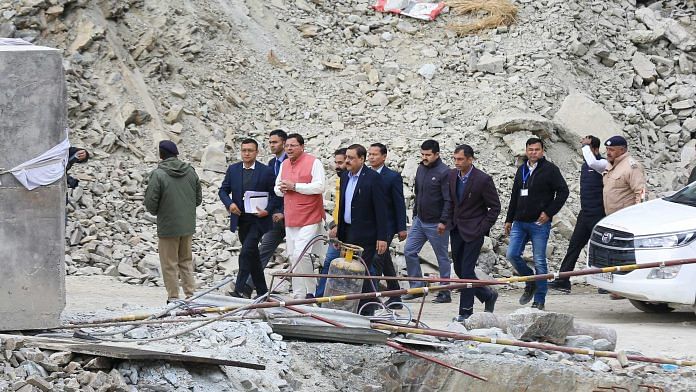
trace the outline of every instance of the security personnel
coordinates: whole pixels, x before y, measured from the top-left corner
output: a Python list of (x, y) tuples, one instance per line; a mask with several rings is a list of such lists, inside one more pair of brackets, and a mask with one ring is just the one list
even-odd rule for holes
[(608, 164), (606, 170), (603, 174), (603, 202), (606, 215), (611, 214), (621, 209), (640, 203), (644, 199), (646, 183), (644, 169), (642, 165), (627, 152), (627, 142), (625, 138), (621, 136), (613, 136), (605, 141)]

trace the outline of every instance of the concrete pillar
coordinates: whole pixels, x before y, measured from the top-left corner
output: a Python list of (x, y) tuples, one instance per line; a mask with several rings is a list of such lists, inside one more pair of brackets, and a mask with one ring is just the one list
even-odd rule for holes
[[(65, 306), (65, 275), (64, 254), (66, 185), (64, 178), (50, 185), (28, 191), (10, 174), (2, 174), (0, 178), (0, 276), (0, 330), (37, 329), (58, 326), (61, 313)], [(8, 169), (42, 154), (59, 143), (66, 137), (65, 130), (67, 123), (66, 90), (61, 51), (32, 45), (22, 46), (0, 45), (0, 167)]]

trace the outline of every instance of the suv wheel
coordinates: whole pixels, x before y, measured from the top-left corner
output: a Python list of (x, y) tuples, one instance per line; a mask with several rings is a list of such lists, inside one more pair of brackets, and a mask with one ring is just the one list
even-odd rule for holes
[(644, 312), (649, 313), (667, 313), (671, 312), (675, 309), (671, 307), (666, 303), (655, 303), (636, 300), (630, 299), (630, 303), (636, 308)]

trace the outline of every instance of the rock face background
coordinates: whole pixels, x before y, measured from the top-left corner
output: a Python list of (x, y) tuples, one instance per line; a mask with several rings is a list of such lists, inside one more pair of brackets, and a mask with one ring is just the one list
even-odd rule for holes
[[(154, 219), (145, 213), (142, 202), (147, 175), (156, 163), (156, 141), (168, 137), (179, 144), (183, 159), (194, 163), (205, 186), (194, 249), (199, 281), (209, 282), (236, 270), (237, 237), (227, 231), (227, 215), (216, 195), (225, 166), (238, 158), (238, 142), (247, 135), (263, 142), (269, 130), (279, 127), (305, 134), (308, 149), (328, 162), (334, 149), (355, 142), (383, 142), (389, 146), (389, 166), (402, 171), (409, 201), (421, 142), (427, 138), (439, 139), (447, 163), (455, 145), (466, 142), (478, 152), (477, 165), (494, 176), (506, 211), (516, 161), (529, 134), (548, 140), (548, 157), (562, 168), (572, 195), (555, 221), (549, 253), (552, 270), (561, 260), (579, 208), (579, 138), (591, 132), (603, 139), (618, 132), (627, 136), (632, 154), (642, 160), (648, 172), (648, 193), (651, 198), (676, 189), (685, 182), (689, 161), (694, 158), (696, 76), (693, 64), (696, 58), (694, 1), (607, 1), (517, 0), (518, 23), (474, 36), (458, 37), (444, 27), (456, 18), (447, 14), (430, 23), (372, 12), (369, 0), (221, 0), (125, 1), (101, 0), (13, 0), (0, 3), (0, 37), (17, 37), (64, 50), (64, 67), (68, 78), (69, 114), (72, 144), (89, 148), (95, 159), (73, 168), (82, 185), (70, 196), (78, 208), (70, 214), (67, 261), (69, 274), (110, 274), (134, 283), (159, 284)], [(505, 240), (500, 225), (494, 227), (482, 257), (484, 271), (508, 277), (512, 270), (504, 260)]]

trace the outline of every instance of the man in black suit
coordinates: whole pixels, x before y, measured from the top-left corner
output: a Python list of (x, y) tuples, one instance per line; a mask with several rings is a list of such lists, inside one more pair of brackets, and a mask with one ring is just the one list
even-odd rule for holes
[[(382, 179), (379, 174), (365, 165), (367, 151), (363, 145), (353, 144), (346, 149), (346, 170), (341, 176), (340, 187), (341, 193), (337, 227), (331, 230), (330, 236), (337, 237), (340, 241), (360, 246), (364, 249), (362, 256), (370, 271), (376, 253), (380, 255), (387, 251), (388, 237), (386, 203), (386, 198)], [(372, 282), (366, 279), (363, 284), (363, 292), (372, 292)], [(373, 308), (367, 312), (374, 312)]]
[(265, 165), (256, 161), (258, 150), (258, 143), (252, 139), (244, 139), (241, 144), (241, 155), (242, 161), (229, 166), (222, 184), (219, 190), (219, 196), (226, 208), (230, 213), (230, 229), (233, 233), (237, 230), (242, 247), (239, 257), (239, 270), (235, 285), (235, 290), (230, 294), (234, 297), (245, 297), (242, 290), (250, 274), (258, 295), (262, 295), (268, 292), (259, 253), (259, 243), (263, 234), (271, 229), (272, 221), (268, 211), (273, 211), (275, 207), (274, 199), (269, 197), (267, 208), (254, 211), (245, 211), (244, 200), (244, 194), (248, 191), (268, 192), (270, 197), (275, 181), (274, 172)]
[[(476, 279), (475, 268), (485, 236), (489, 234), (490, 229), (495, 223), (501, 209), (498, 193), (491, 177), (487, 174), (473, 166), (474, 152), (469, 145), (459, 145), (454, 152), (454, 161), (456, 169), (450, 170), (448, 176), (450, 195), (450, 202), (445, 205), (445, 211), (450, 220), (449, 226), (451, 226), (450, 237), (453, 261), (456, 274), (460, 279)], [(461, 322), (473, 314), (474, 295), (485, 304), (485, 311), (492, 313), (498, 296), (497, 292), (488, 287), (479, 287), (461, 290), (459, 314), (454, 321)]]
[[(391, 258), (391, 253), (389, 247), (395, 235), (398, 235), (399, 241), (404, 241), (407, 236), (407, 218), (405, 201), (403, 191), (403, 181), (400, 174), (388, 168), (385, 164), (387, 156), (387, 147), (381, 143), (375, 143), (370, 146), (367, 156), (369, 164), (371, 168), (381, 175), (386, 193), (388, 246), (387, 251), (381, 255), (376, 256), (374, 263), (374, 269), (373, 274), (377, 276), (398, 276)], [(396, 290), (400, 289), (398, 282), (394, 280), (387, 280), (387, 286), (388, 290)], [(386, 302), (389, 304), (393, 302), (401, 302), (401, 297), (392, 297)]]

